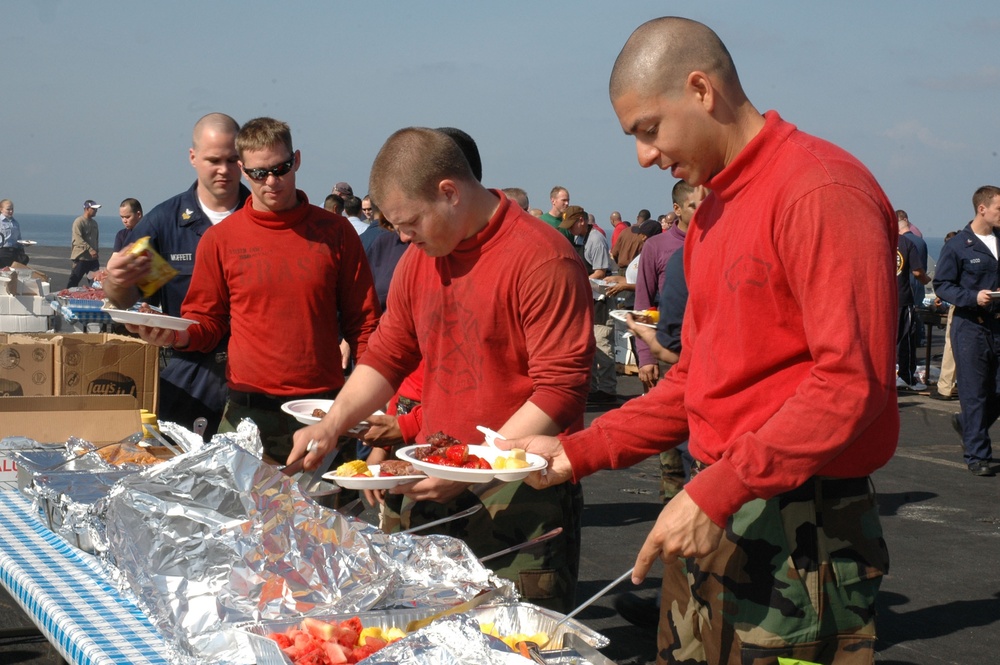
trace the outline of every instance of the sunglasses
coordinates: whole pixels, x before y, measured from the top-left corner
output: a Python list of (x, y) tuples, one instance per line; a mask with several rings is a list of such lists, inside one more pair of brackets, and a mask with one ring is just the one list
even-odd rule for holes
[(265, 181), (270, 174), (278, 178), (285, 175), (291, 171), (294, 165), (294, 155), (289, 160), (272, 167), (266, 168), (244, 168), (243, 171), (247, 177), (255, 181)]
[(371, 212), (374, 210), (371, 208), (365, 208), (363, 207), (361, 208), (362, 212)]

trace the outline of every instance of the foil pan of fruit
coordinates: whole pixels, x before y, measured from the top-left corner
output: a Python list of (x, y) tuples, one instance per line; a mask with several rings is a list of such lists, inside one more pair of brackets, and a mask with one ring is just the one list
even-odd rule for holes
[[(252, 627), (251, 641), (258, 665), (301, 665), (316, 662), (316, 654), (322, 654), (320, 662), (388, 664), (436, 665), (446, 663), (464, 663), (518, 665), (525, 662), (518, 651), (485, 631), (475, 619), (466, 614), (450, 615), (409, 634), (400, 626), (410, 620), (414, 613), (402, 611), (393, 613), (362, 613), (357, 615), (304, 620), (298, 624), (287, 626), (276, 626), (268, 633), (268, 627)], [(584, 665), (585, 661), (577, 659), (576, 664)]]
[[(298, 664), (307, 661), (310, 653), (321, 652), (331, 658), (330, 662), (351, 663), (375, 654), (371, 662), (395, 662), (386, 659), (390, 651), (381, 650), (418, 633), (410, 626), (421, 623), (430, 615), (427, 609), (399, 609), (305, 618), (299, 621), (265, 622), (248, 623), (238, 628), (265, 640), (253, 647), (256, 654), (267, 656), (268, 662)], [(507, 601), (498, 603), (487, 603), (461, 613), (462, 620), (474, 620), (481, 634), (494, 638), (491, 642), (495, 650), (498, 642), (514, 653), (520, 653), (520, 643), (529, 642), (544, 646), (541, 650), (547, 662), (571, 662), (584, 665), (578, 650), (563, 644), (567, 634), (595, 649), (607, 647), (609, 639), (571, 618), (557, 627), (563, 615), (528, 603)], [(416, 659), (414, 654), (406, 654), (415, 660), (405, 662), (435, 662)], [(446, 620), (442, 617), (429, 626)]]
[(469, 615), (475, 618), (484, 630), (513, 646), (520, 641), (530, 641), (542, 645), (544, 649), (559, 649), (563, 647), (563, 637), (568, 634), (576, 635), (592, 647), (600, 649), (607, 646), (610, 642), (608, 638), (572, 618), (564, 621), (565, 615), (530, 603), (522, 602), (510, 602), (484, 605), (470, 610)]

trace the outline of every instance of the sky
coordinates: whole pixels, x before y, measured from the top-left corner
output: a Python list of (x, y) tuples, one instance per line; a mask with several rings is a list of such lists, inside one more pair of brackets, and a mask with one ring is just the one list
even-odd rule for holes
[[(645, 20), (668, 14), (696, 19), (715, 29), (731, 52), (749, 98), (759, 111), (773, 109), (803, 130), (829, 140), (852, 152), (873, 172), (897, 208), (903, 208), (925, 235), (939, 237), (972, 219), (971, 194), (982, 184), (1000, 185), (1000, 62), (995, 43), (1000, 21), (993, 2), (833, 2), (595, 2), (344, 1), (288, 2), (176, 0), (157, 2), (38, 0), (4, 3), (0, 59), (0, 196), (13, 199), (18, 213), (79, 214), (85, 198), (111, 205), (101, 214), (112, 215), (121, 199), (136, 196), (147, 210), (195, 182), (187, 151), (194, 122), (205, 113), (222, 110), (242, 122), (265, 114), (288, 122), (303, 161), (296, 182), (318, 206), (336, 181), (347, 181), (363, 196), (372, 159), (390, 133), (405, 126), (456, 126), (475, 137), (483, 158), (486, 186), (525, 188), (533, 206), (548, 210), (550, 188), (560, 184), (606, 228), (612, 210), (631, 220), (640, 208), (667, 213), (673, 180), (668, 173), (638, 167), (633, 140), (622, 132), (606, 93), (611, 66), (630, 33)], [(844, 210), (845, 232), (849, 232), (851, 210)]]

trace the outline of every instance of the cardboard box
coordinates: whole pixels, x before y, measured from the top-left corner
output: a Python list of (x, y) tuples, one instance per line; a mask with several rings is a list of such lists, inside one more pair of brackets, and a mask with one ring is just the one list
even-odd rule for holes
[(136, 407), (155, 413), (158, 402), (159, 349), (138, 339), (120, 335), (102, 333), (80, 334), (46, 334), (9, 336), (4, 348), (9, 355), (15, 352), (23, 359), (24, 355), (17, 345), (38, 344), (51, 346), (52, 366), (49, 374), (53, 386), (48, 395), (94, 395), (98, 396), (129, 395), (137, 402)]
[(50, 285), (46, 275), (21, 264), (15, 262), (9, 270), (0, 271), (0, 293), (15, 295), (32, 295), (47, 296), (50, 292)]
[(10, 295), (4, 294), (0, 296), (0, 315), (37, 316), (48, 316), (52, 314), (52, 310), (50, 302), (45, 297), (34, 295)]
[[(132, 434), (141, 430), (141, 416), (134, 399), (127, 396), (102, 397), (98, 396), (50, 396), (46, 397), (12, 397), (0, 400), (0, 439), (15, 436), (24, 436), (44, 444), (64, 444), (70, 437), (75, 436), (97, 444), (117, 442)], [(16, 462), (8, 456), (9, 451), (0, 449), (0, 488), (16, 486), (17, 472)]]
[(159, 349), (135, 338), (112, 334), (85, 334), (60, 335), (61, 339), (55, 358), (54, 368), (57, 379), (55, 395), (130, 395), (138, 401), (138, 407), (156, 413), (158, 398)]
[(0, 397), (41, 396), (50, 396), (54, 394), (53, 370), (54, 347), (51, 343), (20, 335), (0, 335)]
[(26, 333), (47, 332), (51, 327), (49, 316), (19, 315), (8, 315), (0, 315), (0, 332), (11, 333)]

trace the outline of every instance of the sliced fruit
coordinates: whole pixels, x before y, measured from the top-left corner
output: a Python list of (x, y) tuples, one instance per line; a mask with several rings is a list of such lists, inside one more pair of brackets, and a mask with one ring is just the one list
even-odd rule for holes
[(302, 620), (301, 625), (302, 629), (311, 636), (317, 639), (327, 641), (331, 640), (334, 634), (335, 626), (329, 623), (315, 618), (307, 617)]

